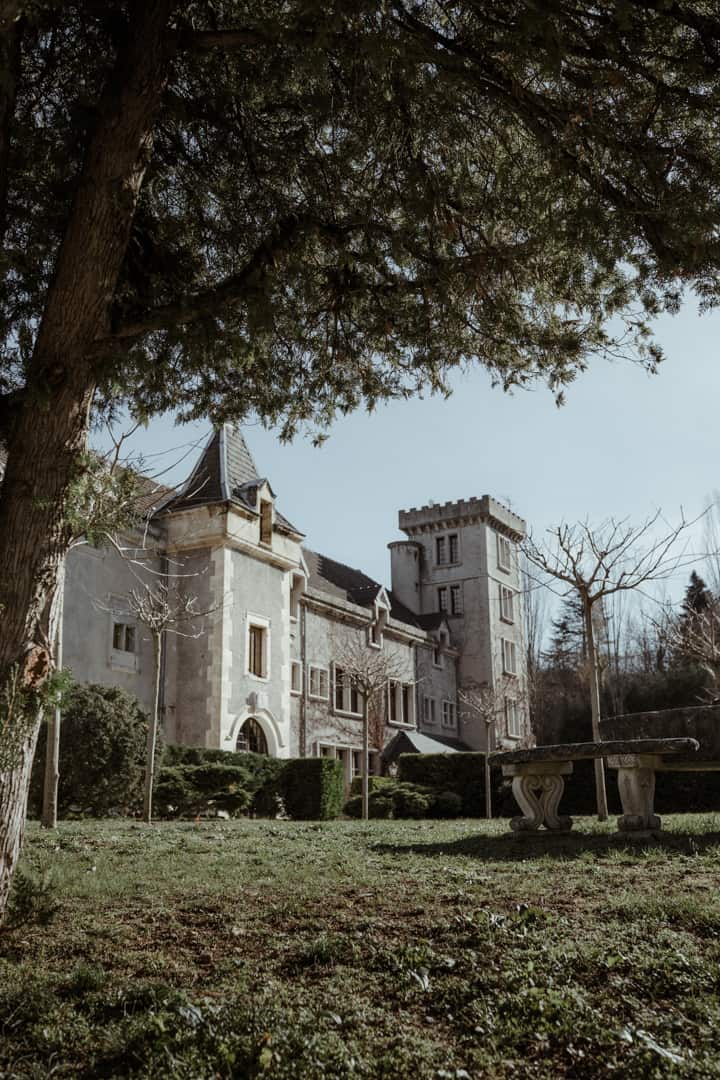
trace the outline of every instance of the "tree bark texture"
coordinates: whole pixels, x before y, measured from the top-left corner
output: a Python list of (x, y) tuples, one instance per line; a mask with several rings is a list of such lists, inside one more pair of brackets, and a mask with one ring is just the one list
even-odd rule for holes
[[(592, 617), (592, 605), (586, 593), (582, 595), (587, 644), (591, 701), (592, 730), (593, 740), (598, 743), (600, 739), (599, 721), (600, 717), (600, 690), (597, 654)], [(607, 797), (605, 780), (604, 759), (599, 758), (594, 761), (597, 815), (599, 821), (606, 821), (608, 817)]]
[[(114, 293), (124, 257), (141, 185), (150, 158), (154, 124), (169, 65), (166, 25), (175, 0), (139, 0), (130, 7), (129, 37), (117, 58), (98, 106), (98, 124), (90, 141), (75, 194), (29, 369), (22, 404), (7, 441), (8, 462), (0, 496), (0, 690), (12, 668), (39, 649), (50, 651), (42, 626), (42, 614), (54, 589), (69, 540), (64, 522), (65, 503), (79, 457), (85, 447), (95, 382), (92, 357), (93, 343), (108, 333)], [(29, 771), (24, 767), (0, 776), (0, 789), (3, 793), (0, 822), (0, 910), (2, 914), (19, 847)]]
[(17, 764), (0, 775), (0, 924), (2, 924), (13, 877), (21, 850), (26, 812), (31, 769), (40, 722), (39, 717), (30, 732), (23, 738), (18, 754)]

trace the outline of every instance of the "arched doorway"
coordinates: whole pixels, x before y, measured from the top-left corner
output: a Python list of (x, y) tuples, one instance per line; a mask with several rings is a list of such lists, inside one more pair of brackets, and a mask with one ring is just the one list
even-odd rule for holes
[(267, 755), (268, 751), (267, 739), (263, 730), (258, 720), (253, 717), (248, 717), (243, 724), (238, 734), (236, 742), (236, 752), (248, 752)]

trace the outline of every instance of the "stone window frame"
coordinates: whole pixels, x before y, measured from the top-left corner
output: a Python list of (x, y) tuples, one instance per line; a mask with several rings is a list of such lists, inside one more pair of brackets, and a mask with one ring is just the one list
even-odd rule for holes
[[(510, 738), (517, 739), (521, 738), (522, 732), (522, 727), (520, 719), (520, 714), (519, 703), (517, 699), (511, 696), (505, 696), (504, 705), (506, 735)], [(513, 722), (511, 726), (511, 715)]]
[[(353, 683), (352, 676), (348, 682), (343, 677), (342, 684), (342, 703), (339, 707), (337, 700), (338, 684), (338, 670), (344, 674), (342, 666), (333, 661), (332, 668), (332, 705), (334, 714), (358, 718), (363, 718), (363, 694)], [(357, 710), (352, 708), (354, 694), (356, 698)]]
[[(251, 679), (265, 683), (270, 682), (271, 672), (271, 623), (269, 618), (248, 611), (246, 620), (245, 643), (245, 674)], [(262, 675), (251, 670), (250, 664), (251, 656), (251, 633), (252, 629), (262, 631)]]
[(457, 707), (456, 703), (448, 699), (442, 699), (441, 727), (457, 729)]
[[(138, 620), (134, 617), (128, 609), (128, 602), (126, 598), (115, 595), (109, 595), (109, 641), (108, 662), (110, 667), (117, 670), (134, 673), (140, 673), (140, 641)], [(133, 636), (133, 650), (115, 648), (116, 632), (116, 627), (123, 627), (123, 638), (126, 639), (127, 631), (131, 629)]]
[[(323, 701), (327, 702), (329, 700), (330, 682), (330, 673), (327, 665), (308, 663), (307, 683), (308, 689), (308, 697), (310, 700)], [(319, 673), (319, 692), (313, 692), (313, 673)], [(322, 675), (325, 675), (325, 694), (322, 693)]]
[[(290, 685), (290, 693), (294, 696), (301, 696), (303, 687), (303, 666), (301, 661), (293, 659), (290, 663), (291, 670)], [(297, 679), (294, 677), (297, 673)]]
[(500, 602), (500, 616), (501, 620), (509, 624), (514, 624), (516, 620), (514, 612), (515, 606), (515, 598), (516, 594), (514, 590), (502, 583), (499, 584)]
[(497, 533), (497, 563), (498, 569), (508, 573), (512, 571), (512, 545), (509, 539), (500, 533)]
[(437, 722), (435, 705), (436, 703), (436, 699), (429, 695), (423, 695), (423, 723), (429, 725), (433, 725)]
[(515, 641), (503, 637), (501, 640), (502, 666), (504, 674), (516, 677), (518, 673), (517, 666), (517, 646)]

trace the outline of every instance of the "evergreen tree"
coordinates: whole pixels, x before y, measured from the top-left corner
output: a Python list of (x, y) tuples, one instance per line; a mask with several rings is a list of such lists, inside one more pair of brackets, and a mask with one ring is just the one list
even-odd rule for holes
[(707, 587), (703, 579), (693, 570), (690, 575), (690, 580), (686, 589), (682, 605), (682, 617), (689, 620), (695, 616), (707, 611), (712, 608), (714, 601), (713, 595)]
[(260, 6), (243, 0), (3, 0), (0, 13), (0, 429), (8, 453), (0, 506), (0, 699), (5, 704), (0, 731), (17, 763), (0, 774), (0, 913), (16, 861), (41, 688), (49, 670), (49, 620), (58, 571), (69, 541), (65, 511), (71, 486), (80, 479), (92, 403), (127, 403), (140, 419), (167, 408), (220, 420), (256, 415), (291, 432), (306, 423), (325, 425), (339, 412), (428, 389), (442, 392), (448, 369), (472, 361), (484, 364), (503, 387), (545, 378), (557, 395), (593, 355), (623, 350), (629, 334), (638, 356), (653, 369), (661, 355), (650, 337), (648, 318), (679, 303), (680, 283), (693, 283), (708, 304), (717, 299), (720, 264), (718, 162), (720, 20), (709, 2), (526, 0), (416, 0), (268, 0)]

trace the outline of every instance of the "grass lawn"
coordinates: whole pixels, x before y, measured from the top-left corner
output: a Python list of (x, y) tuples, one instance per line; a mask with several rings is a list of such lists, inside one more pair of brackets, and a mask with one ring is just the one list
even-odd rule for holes
[(16, 892), (15, 923), (0, 932), (0, 1077), (290, 1077), (455, 1078), (720, 1076), (720, 815), (666, 817), (663, 839), (633, 844), (586, 818), (565, 838), (508, 836), (506, 822), (349, 822), (307, 823), (248, 821), (159, 824), (150, 828), (126, 821), (67, 823), (51, 834), (30, 826), (22, 867), (24, 887)]

